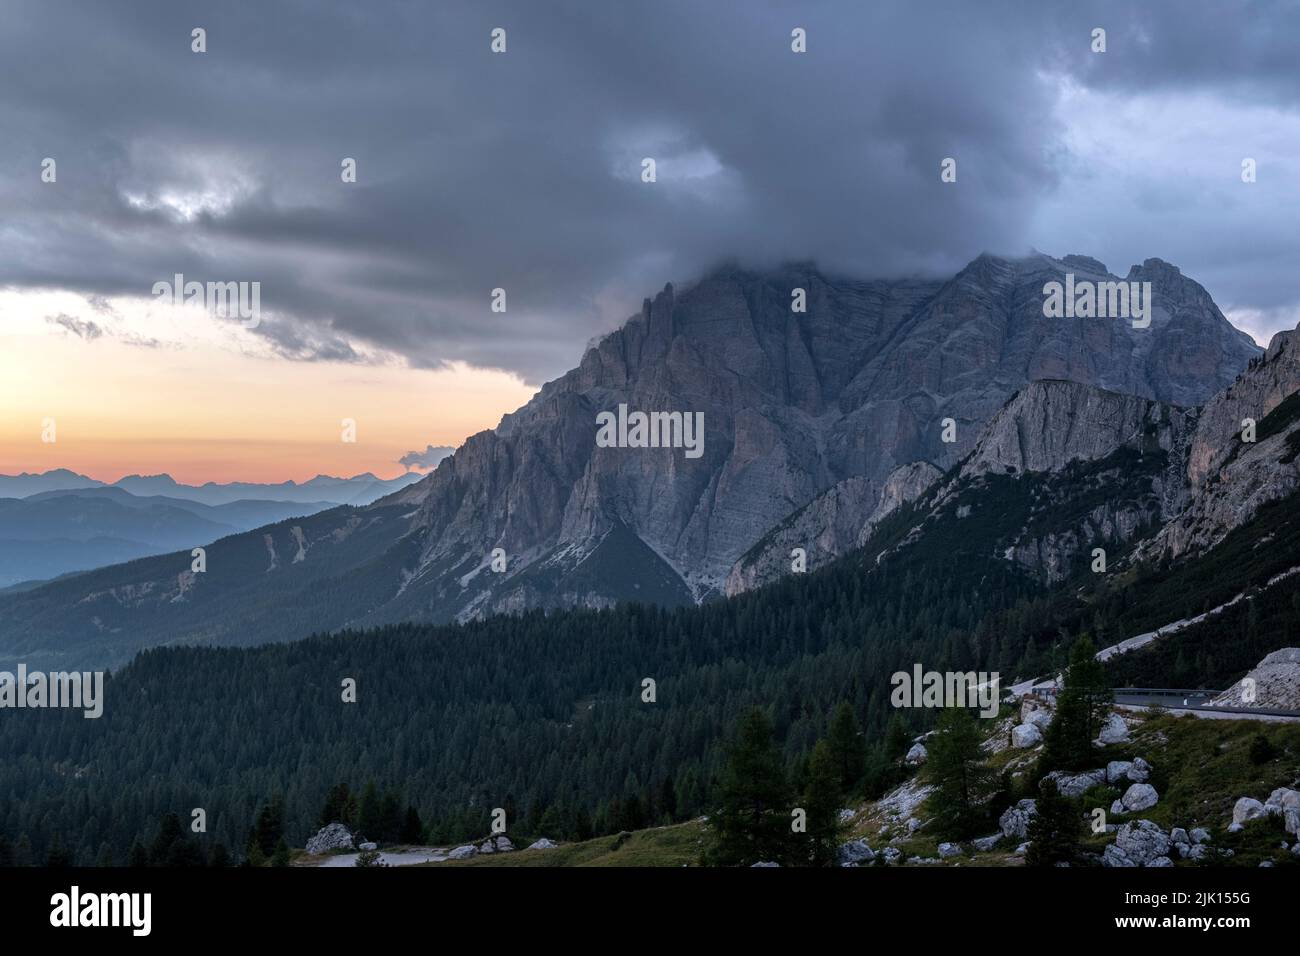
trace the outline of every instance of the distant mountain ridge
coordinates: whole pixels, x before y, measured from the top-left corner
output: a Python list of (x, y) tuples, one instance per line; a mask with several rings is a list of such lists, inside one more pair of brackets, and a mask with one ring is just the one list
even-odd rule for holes
[(27, 498), (44, 492), (94, 488), (120, 488), (136, 496), (170, 496), (212, 505), (218, 505), (245, 500), (364, 505), (418, 481), (424, 476), (420, 473), (410, 472), (392, 479), (381, 479), (369, 472), (347, 478), (319, 475), (305, 482), (259, 483), (252, 482), (206, 483), (197, 486), (180, 483), (167, 474), (148, 476), (128, 475), (111, 484), (65, 469), (56, 469), (38, 474), (0, 475), (0, 498)]

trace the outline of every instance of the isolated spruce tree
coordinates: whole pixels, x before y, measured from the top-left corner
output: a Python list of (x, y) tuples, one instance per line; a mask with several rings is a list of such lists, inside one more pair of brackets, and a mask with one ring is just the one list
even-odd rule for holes
[(900, 715), (895, 711), (888, 724), (885, 742), (885, 753), (888, 761), (897, 761), (902, 759), (910, 748), (912, 737), (904, 724)]
[(1073, 800), (1061, 796), (1054, 780), (1043, 780), (1040, 785), (1040, 797), (1037, 803), (1037, 814), (1032, 818), (1027, 831), (1029, 845), (1025, 857), (1026, 866), (1053, 866), (1059, 863), (1073, 863), (1078, 855), (1083, 829), (1083, 818)]
[(960, 840), (973, 836), (983, 822), (984, 814), (980, 805), (995, 789), (996, 777), (984, 764), (981, 746), (983, 738), (976, 720), (966, 708), (948, 708), (939, 719), (937, 731), (927, 742), (928, 757), (924, 772), (935, 788), (930, 800), (936, 834), (949, 839)]
[(1070, 664), (1064, 675), (1064, 683), (1058, 695), (1055, 714), (1046, 734), (1040, 767), (1045, 773), (1057, 769), (1084, 769), (1096, 762), (1091, 743), (1101, 730), (1113, 704), (1113, 695), (1103, 665), (1095, 659), (1095, 647), (1085, 635), (1077, 640), (1071, 650)]
[(274, 853), (277, 844), (283, 835), (284, 827), (284, 809), (282, 797), (277, 794), (271, 800), (259, 813), (255, 823), (255, 839), (263, 855), (268, 857)]
[(718, 865), (748, 865), (761, 861), (786, 862), (790, 847), (791, 806), (780, 755), (773, 742), (771, 723), (762, 711), (755, 708), (742, 717), (715, 795), (717, 807), (711, 818), (712, 838), (708, 861)]
[(825, 740), (818, 742), (813, 750), (809, 764), (808, 780), (802, 797), (802, 806), (806, 813), (806, 859), (812, 866), (831, 866), (835, 864), (842, 827), (839, 820), (841, 785), (843, 767), (831, 743)]
[(335, 785), (328, 791), (325, 803), (318, 819), (318, 828), (322, 828), (333, 822), (337, 822), (352, 828), (355, 823), (354, 819), (356, 807), (355, 799), (351, 794), (346, 783), (340, 783)]
[(61, 836), (56, 834), (52, 844), (47, 853), (45, 864), (46, 869), (67, 869), (73, 865), (73, 859), (71, 851), (67, 849), (63, 843)]
[(831, 758), (839, 780), (840, 791), (845, 794), (856, 793), (865, 771), (865, 749), (851, 704), (844, 702), (837, 707), (831, 722), (827, 742)]
[(173, 844), (184, 839), (184, 831), (179, 816), (174, 813), (168, 813), (163, 816), (156, 836), (150, 847), (149, 854), (149, 864), (156, 867), (168, 866)]
[(282, 836), (276, 846), (270, 862), (272, 866), (281, 868), (289, 866), (291, 856), (289, 846)]
[(368, 840), (377, 842), (383, 839), (384, 821), (384, 810), (381, 797), (374, 781), (370, 779), (365, 786), (358, 802), (357, 815), (357, 830)]
[(408, 805), (399, 836), (399, 842), (410, 845), (420, 844), (422, 841), (424, 828), (417, 809)]

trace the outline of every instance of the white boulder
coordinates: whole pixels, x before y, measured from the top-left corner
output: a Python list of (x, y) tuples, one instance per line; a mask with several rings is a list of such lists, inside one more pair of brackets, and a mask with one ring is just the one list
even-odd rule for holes
[(1124, 743), (1129, 740), (1129, 728), (1124, 718), (1117, 713), (1111, 712), (1100, 731), (1096, 742), (1105, 745), (1110, 745)]
[(1170, 846), (1169, 838), (1160, 827), (1151, 821), (1143, 819), (1138, 821), (1124, 824), (1117, 832), (1115, 845), (1136, 865), (1143, 865), (1158, 857), (1167, 856)]
[(546, 850), (553, 849), (557, 847), (556, 843), (547, 838), (541, 838), (528, 846), (527, 850)]
[(310, 854), (318, 855), (337, 850), (352, 850), (354, 837), (347, 827), (338, 822), (333, 822), (322, 828), (312, 837), (307, 841), (305, 849)]
[(478, 851), (476, 847), (472, 845), (464, 845), (451, 850), (447, 855), (449, 860), (463, 860), (468, 859), (476, 855)]
[(1158, 803), (1158, 794), (1154, 787), (1145, 783), (1135, 783), (1130, 786), (1121, 799), (1123, 805), (1127, 812), (1138, 812), (1154, 806)]
[(1017, 748), (1028, 748), (1037, 746), (1042, 743), (1043, 736), (1039, 728), (1033, 724), (1027, 723), (1014, 727), (1011, 733), (1012, 745)]
[(876, 855), (864, 839), (857, 839), (846, 842), (838, 848), (837, 861), (842, 865), (856, 865), (873, 862)]
[(1027, 835), (1028, 825), (1037, 813), (1036, 801), (1032, 799), (1022, 799), (1018, 803), (1004, 811), (998, 820), (1003, 837), (1024, 839)]
[(1233, 810), (1233, 824), (1239, 825), (1251, 820), (1264, 816), (1266, 812), (1263, 804), (1256, 799), (1248, 797), (1242, 797), (1235, 804)]
[(906, 764), (910, 766), (919, 766), (924, 764), (928, 757), (928, 753), (924, 745), (920, 743), (915, 743), (908, 751), (904, 759)]

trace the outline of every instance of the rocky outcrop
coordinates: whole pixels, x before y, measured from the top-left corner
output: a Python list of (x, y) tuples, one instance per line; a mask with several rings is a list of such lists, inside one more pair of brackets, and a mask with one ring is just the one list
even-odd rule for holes
[(306, 842), (305, 848), (307, 853), (317, 855), (337, 851), (354, 849), (354, 836), (343, 823), (333, 822), (322, 828)]
[[(1262, 506), (1291, 494), (1300, 484), (1300, 398), (1285, 402), (1300, 389), (1300, 332), (1292, 331), (1275, 334), (1265, 355), (1253, 361), (1232, 384), (1209, 400), (1200, 412), (1188, 452), (1185, 476), (1194, 494), (1186, 510), (1168, 523), (1141, 553), (1157, 558), (1207, 550), (1254, 516)], [(1254, 441), (1242, 440), (1247, 420), (1255, 422)]]
[(1247, 677), (1209, 702), (1207, 706), (1246, 707), (1289, 710), (1300, 710), (1300, 648), (1282, 648), (1267, 655), (1248, 673)]
[(796, 549), (802, 549), (807, 570), (823, 565), (846, 552), (866, 544), (878, 524), (901, 506), (915, 500), (941, 476), (940, 470), (928, 462), (920, 461), (903, 465), (891, 472), (881, 487), (867, 479), (858, 477), (846, 479), (820, 495), (769, 533), (736, 562), (728, 575), (724, 590), (729, 596), (757, 587), (792, 571)]

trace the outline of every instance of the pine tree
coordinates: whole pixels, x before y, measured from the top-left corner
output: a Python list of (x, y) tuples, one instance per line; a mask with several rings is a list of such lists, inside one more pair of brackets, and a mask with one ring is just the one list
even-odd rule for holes
[(266, 806), (259, 812), (255, 825), (256, 840), (264, 855), (268, 856), (274, 852), (277, 843), (284, 834), (284, 807), (282, 795), (276, 794)]
[(1037, 812), (1030, 822), (1027, 833), (1029, 844), (1025, 857), (1026, 866), (1053, 866), (1059, 863), (1073, 863), (1077, 857), (1083, 829), (1082, 817), (1074, 802), (1060, 795), (1054, 780), (1044, 779), (1040, 785), (1040, 797), (1037, 803)]
[(900, 716), (896, 710), (889, 721), (886, 734), (885, 749), (885, 755), (889, 761), (897, 761), (902, 759), (910, 748), (911, 737)]
[(45, 867), (49, 869), (67, 869), (73, 865), (72, 853), (64, 845), (61, 836), (56, 834), (53, 842), (47, 854)]
[(844, 702), (838, 706), (832, 719), (827, 740), (828, 748), (838, 777), (840, 792), (845, 794), (856, 793), (865, 771), (865, 751), (857, 721), (850, 703)]
[(1040, 771), (1047, 772), (1057, 769), (1083, 769), (1096, 762), (1091, 742), (1100, 732), (1113, 704), (1113, 695), (1103, 665), (1095, 659), (1095, 649), (1091, 641), (1084, 635), (1071, 648), (1070, 664), (1064, 676), (1064, 683), (1057, 699), (1056, 712), (1045, 736), (1043, 753), (1040, 759)]
[(417, 845), (422, 842), (424, 828), (417, 809), (408, 805), (399, 836), (399, 842), (409, 845)]
[(711, 819), (712, 831), (711, 861), (721, 865), (747, 865), (761, 861), (785, 862), (789, 853), (791, 810), (781, 759), (772, 739), (772, 728), (766, 714), (755, 708), (742, 717), (718, 789), (716, 811)]
[(167, 813), (160, 822), (159, 830), (149, 850), (149, 864), (156, 867), (167, 866), (172, 847), (176, 841), (184, 839), (184, 832), (178, 815), (174, 813)]
[(282, 836), (277, 843), (274, 853), (271, 858), (271, 866), (279, 868), (288, 867), (290, 862), (290, 848), (285, 840)]
[(935, 788), (930, 800), (936, 833), (954, 841), (974, 836), (983, 819), (982, 802), (995, 788), (995, 775), (983, 764), (982, 737), (975, 719), (967, 709), (960, 707), (946, 709), (938, 721), (937, 731), (927, 742), (928, 756), (924, 771)]
[(833, 866), (836, 861), (842, 827), (839, 820), (840, 799), (843, 765), (830, 742), (825, 740), (817, 742), (810, 759), (807, 784), (802, 797), (806, 818), (807, 861), (814, 866)]

